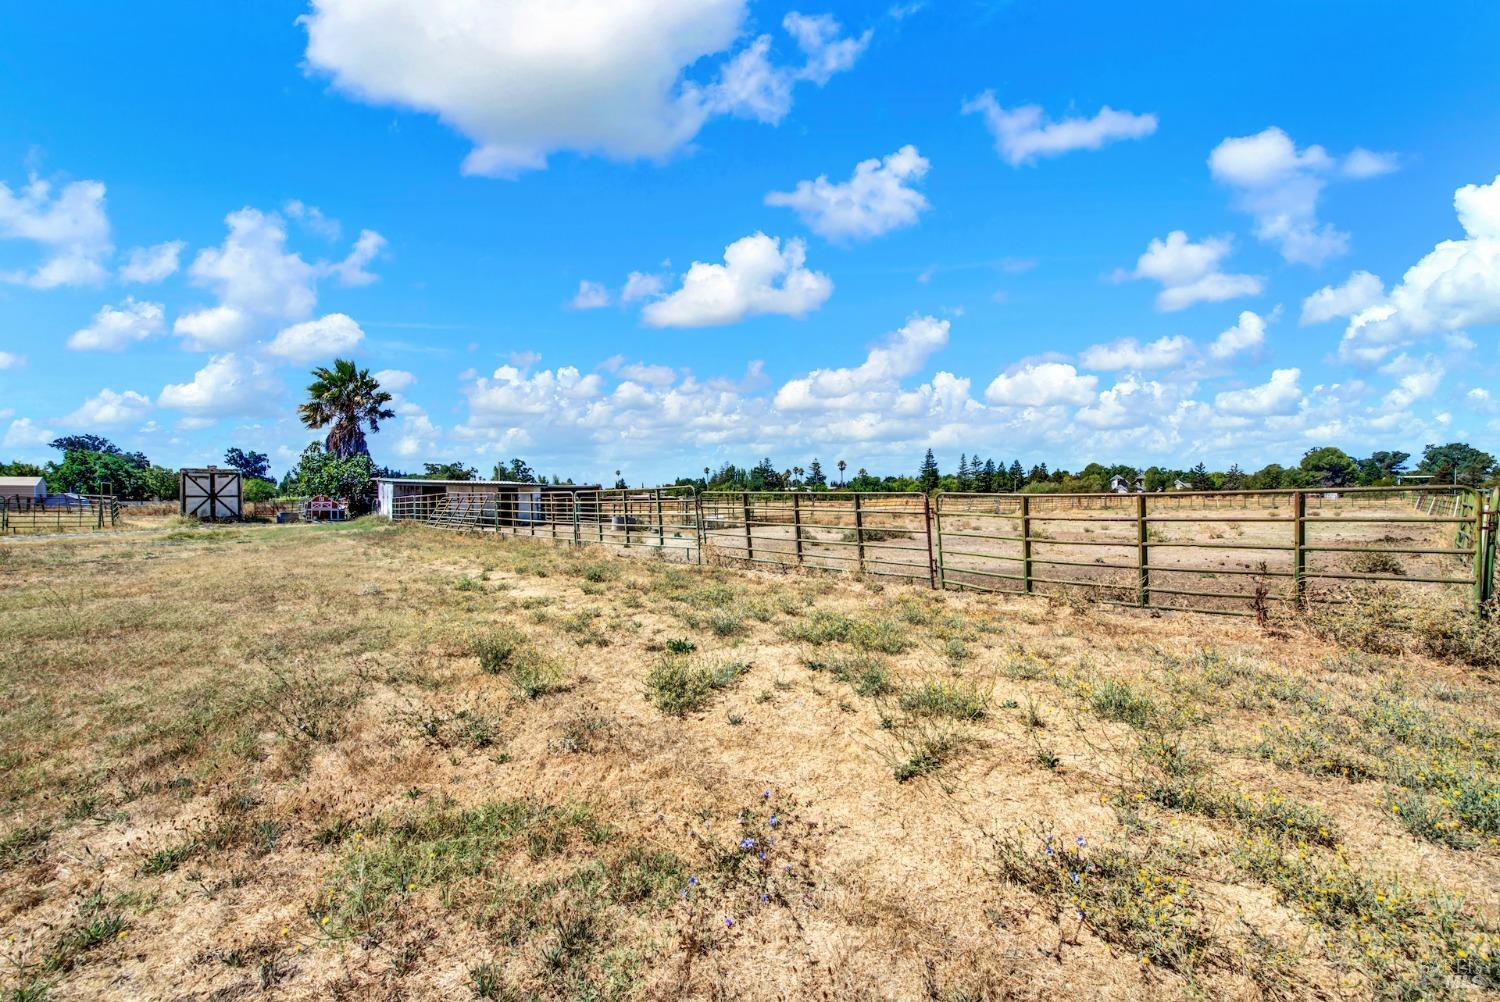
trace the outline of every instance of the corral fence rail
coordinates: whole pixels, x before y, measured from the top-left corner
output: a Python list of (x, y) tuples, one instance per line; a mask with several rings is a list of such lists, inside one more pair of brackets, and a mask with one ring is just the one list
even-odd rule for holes
[(121, 506), (113, 495), (49, 495), (44, 499), (12, 496), (0, 497), (0, 535), (40, 534), (111, 529), (120, 521)]
[(416, 521), (437, 527), (529, 537), (577, 544), (592, 543), (630, 550), (656, 551), (673, 558), (694, 562), (703, 560), (699, 509), (691, 489), (666, 487), (642, 489), (575, 490), (552, 489), (533, 494), (510, 491), (435, 494), (394, 499), (391, 518), (397, 521)]
[(1166, 610), (1251, 615), (1271, 607), (1342, 601), (1351, 586), (1368, 583), (1480, 608), (1494, 596), (1500, 489), (1485, 493), (1467, 487), (1426, 485), (1398, 487), (1090, 495), (761, 491), (693, 491), (686, 487), (451, 494), (396, 499), (392, 517), (436, 526), (607, 546), (686, 559), (836, 571), (925, 582), (932, 588), (1049, 595), (1082, 590), (1103, 602)]

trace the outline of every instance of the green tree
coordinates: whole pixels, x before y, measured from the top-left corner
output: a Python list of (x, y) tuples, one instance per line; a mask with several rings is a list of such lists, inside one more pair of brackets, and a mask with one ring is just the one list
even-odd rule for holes
[(74, 449), (66, 452), (62, 461), (47, 464), (44, 475), (50, 491), (92, 494), (107, 491), (117, 497), (134, 500), (145, 498), (142, 475), (149, 466), (139, 463), (134, 457), (118, 453)]
[[(520, 483), (537, 483), (537, 478), (535, 472), (529, 464), (519, 457), (513, 457), (509, 463), (503, 462), (498, 463), (494, 466), (491, 480), (504, 481)], [(450, 479), (472, 479), (472, 477), (456, 477)], [(619, 476), (618, 470), (615, 476)]]
[(1359, 473), (1358, 464), (1344, 451), (1332, 446), (1309, 449), (1302, 458), (1299, 465), (1300, 469), (1315, 481), (1311, 486), (1336, 487), (1349, 486), (1357, 480)]
[(476, 479), (479, 472), (473, 467), (467, 466), (460, 462), (447, 462), (443, 463), (424, 463), (424, 471), (423, 478), (435, 480), (446, 480), (469, 481)]
[(140, 478), (141, 489), (145, 499), (164, 501), (176, 500), (179, 496), (180, 478), (178, 471), (165, 467), (153, 466), (141, 471)]
[(827, 486), (827, 478), (818, 459), (814, 458), (810, 463), (807, 471), (806, 482), (808, 486), (822, 488)]
[(325, 449), (321, 443), (313, 442), (304, 449), (297, 466), (290, 474), (294, 489), (291, 493), (304, 496), (320, 495), (348, 501), (353, 509), (359, 512), (368, 511), (372, 507), (375, 491), (374, 479), (379, 472), (367, 454), (342, 457)]
[(229, 468), (239, 471), (243, 477), (264, 480), (272, 480), (269, 460), (267, 454), (250, 451), (244, 451), (238, 448), (230, 448), (225, 452), (224, 462)]
[(1432, 483), (1461, 485), (1473, 487), (1483, 485), (1498, 472), (1495, 456), (1464, 443), (1455, 442), (1442, 445), (1427, 445), (1417, 469), (1419, 473), (1430, 475)]
[(941, 474), (933, 452), (930, 447), (926, 452), (920, 467), (917, 479), (920, 489), (924, 492), (931, 492), (937, 490), (941, 481)]
[(45, 474), (43, 467), (36, 464), (19, 461), (0, 464), (0, 476), (15, 477), (41, 477)]
[(368, 454), (364, 428), (367, 423), (372, 434), (378, 432), (379, 421), (395, 417), (395, 411), (385, 406), (392, 400), (391, 394), (380, 389), (378, 381), (365, 369), (359, 369), (352, 360), (336, 359), (333, 368), (320, 367), (313, 370), (314, 380), (307, 388), (308, 400), (299, 406), (298, 412), (304, 425), (311, 429), (329, 428), (324, 444), (324, 451), (342, 459)]
[(272, 500), (278, 493), (277, 485), (272, 481), (260, 478), (245, 478), (242, 482), (242, 500), (246, 502), (259, 502)]

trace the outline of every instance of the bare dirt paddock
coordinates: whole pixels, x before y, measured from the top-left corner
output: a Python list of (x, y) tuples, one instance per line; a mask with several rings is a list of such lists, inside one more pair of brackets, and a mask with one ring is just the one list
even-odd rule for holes
[(613, 559), (599, 549), (361, 521), (344, 525), (187, 528), (0, 542), (0, 987), (10, 999), (802, 999), (1493, 998), (1500, 980), (1500, 637), (1472, 616), (1396, 611), (1378, 594), (1263, 629), (1246, 620), (1110, 609), (1080, 600), (932, 591), (925, 583)]

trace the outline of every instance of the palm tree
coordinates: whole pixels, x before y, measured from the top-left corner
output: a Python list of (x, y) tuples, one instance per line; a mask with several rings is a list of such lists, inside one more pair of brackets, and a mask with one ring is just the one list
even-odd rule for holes
[(840, 486), (844, 486), (847, 482), (844, 476), (847, 467), (847, 463), (843, 459), (839, 459), (836, 464), (838, 470), (840, 475)]
[(336, 359), (333, 368), (319, 367), (313, 370), (315, 380), (307, 389), (309, 399), (297, 408), (303, 424), (312, 429), (329, 428), (324, 449), (341, 459), (368, 453), (363, 424), (368, 423), (370, 433), (378, 432), (378, 421), (395, 417), (395, 411), (385, 406), (393, 395), (380, 389), (378, 382), (366, 369), (359, 369), (352, 360)]

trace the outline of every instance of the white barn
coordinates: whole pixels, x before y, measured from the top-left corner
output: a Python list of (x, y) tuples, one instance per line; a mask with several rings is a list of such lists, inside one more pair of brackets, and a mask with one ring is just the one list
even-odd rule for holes
[(48, 493), (47, 485), (43, 477), (0, 477), (0, 504), (5, 504), (11, 507), (27, 507), (44, 503)]

